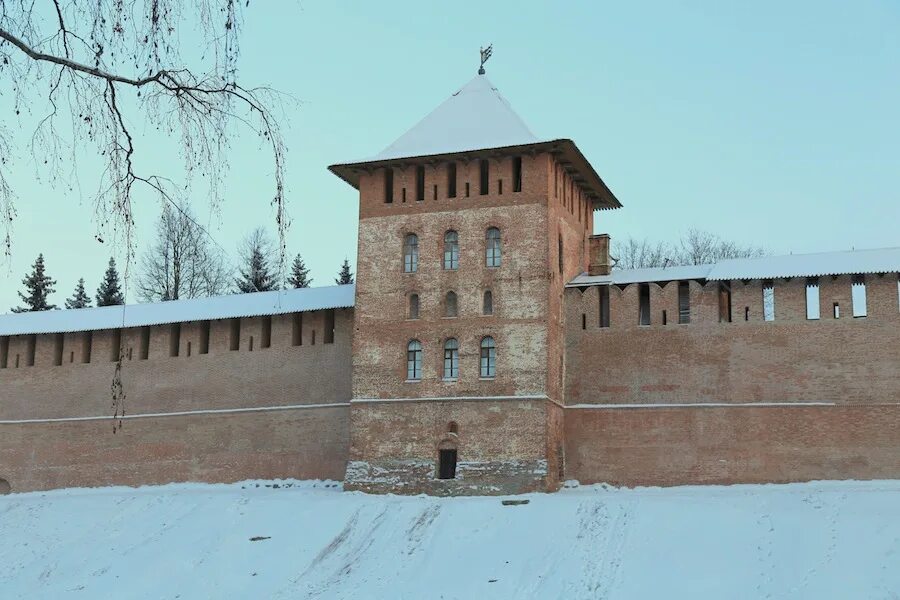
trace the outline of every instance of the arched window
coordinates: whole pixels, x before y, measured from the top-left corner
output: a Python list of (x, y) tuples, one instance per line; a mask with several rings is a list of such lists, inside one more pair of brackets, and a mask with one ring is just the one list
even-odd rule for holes
[(486, 233), (486, 267), (500, 267), (501, 263), (501, 241), (500, 230), (495, 227), (490, 227)]
[(489, 336), (483, 338), (481, 342), (480, 365), (480, 376), (483, 378), (494, 378), (496, 370), (496, 349), (494, 339)]
[(491, 290), (485, 290), (483, 297), (483, 315), (493, 315), (493, 298)]
[(422, 344), (417, 340), (412, 340), (408, 343), (407, 350), (407, 380), (420, 380), (422, 373)]
[(413, 273), (417, 272), (419, 255), (418, 246), (418, 238), (416, 234), (409, 233), (406, 237), (404, 243), (404, 272), (409, 273)]
[(459, 247), (458, 234), (456, 231), (450, 230), (444, 234), (444, 248), (443, 269), (448, 270), (457, 270), (459, 266)]
[(458, 379), (459, 355), (459, 345), (457, 339), (451, 338), (444, 342), (444, 356), (443, 379)]
[(419, 295), (415, 293), (409, 295), (408, 318), (411, 319), (419, 319)]
[(454, 291), (450, 291), (446, 293), (445, 302), (445, 306), (444, 317), (457, 317), (458, 313), (457, 300), (457, 295)]

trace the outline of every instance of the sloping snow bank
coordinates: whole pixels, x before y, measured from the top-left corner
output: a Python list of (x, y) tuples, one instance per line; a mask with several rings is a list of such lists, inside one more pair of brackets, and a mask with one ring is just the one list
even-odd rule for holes
[(594, 487), (515, 497), (531, 501), (525, 506), (502, 506), (499, 498), (450, 498), (375, 496), (340, 492), (337, 484), (302, 482), (248, 482), (230, 485), (174, 485), (133, 489), (67, 490), (0, 497), (0, 598), (469, 598), (692, 598), (897, 598), (900, 593), (900, 481), (623, 490)]

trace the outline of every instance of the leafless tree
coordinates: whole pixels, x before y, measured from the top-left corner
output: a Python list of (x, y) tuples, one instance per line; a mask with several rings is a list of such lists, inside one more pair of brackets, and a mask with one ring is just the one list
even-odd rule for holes
[[(275, 110), (284, 98), (269, 88), (246, 88), (237, 78), (238, 41), (242, 22), (242, 2), (235, 0), (0, 0), (0, 96), (12, 97), (16, 114), (0, 116), (0, 227), (6, 254), (10, 252), (10, 229), (15, 217), (14, 194), (8, 176), (13, 153), (10, 147), (11, 131), (18, 128), (18, 115), (23, 111), (39, 118), (30, 147), (40, 178), (77, 184), (78, 159), (89, 151), (102, 161), (101, 177), (92, 196), (98, 227), (124, 233), (132, 257), (133, 196), (140, 186), (165, 202), (177, 203), (186, 186), (174, 184), (171, 175), (142, 171), (138, 166), (140, 138), (134, 132), (140, 120), (168, 137), (180, 140), (187, 184), (199, 173), (208, 182), (211, 203), (222, 197), (218, 188), (228, 167), (227, 153), (235, 124), (251, 128), (270, 151), (274, 165), (271, 201), (275, 208), (279, 235), (282, 239), (287, 222), (284, 213), (284, 147)], [(182, 45), (194, 68), (182, 57)]]
[(645, 239), (628, 238), (613, 242), (612, 254), (617, 259), (616, 268), (627, 269), (706, 264), (732, 258), (749, 258), (763, 256), (766, 252), (762, 247), (741, 245), (724, 239), (714, 234), (692, 228), (677, 241), (673, 243), (663, 242), (655, 242)]
[(231, 272), (220, 249), (212, 244), (207, 234), (188, 211), (172, 209), (165, 205), (157, 226), (156, 240), (143, 254), (137, 288), (140, 299), (144, 301), (165, 301), (200, 297), (223, 294), (230, 288)]

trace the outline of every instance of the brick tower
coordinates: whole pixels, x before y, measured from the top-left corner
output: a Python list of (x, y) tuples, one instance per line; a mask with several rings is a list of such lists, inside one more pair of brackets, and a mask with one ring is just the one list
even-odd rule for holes
[(564, 472), (563, 439), (563, 359), (562, 302), (564, 283), (586, 270), (594, 209), (615, 208), (620, 204), (570, 139), (537, 139), (484, 74), (479, 74), (383, 151), (370, 159), (330, 166), (330, 170), (360, 191), (360, 206), (349, 459), (345, 487), (377, 492), (456, 494), (512, 493), (556, 488)]

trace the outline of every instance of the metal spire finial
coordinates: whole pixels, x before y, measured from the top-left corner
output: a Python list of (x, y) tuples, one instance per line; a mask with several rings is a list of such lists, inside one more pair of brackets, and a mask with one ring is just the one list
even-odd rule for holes
[(480, 50), (480, 56), (481, 60), (480, 67), (478, 71), (478, 75), (484, 75), (485, 73), (484, 65), (491, 56), (492, 54), (492, 43), (486, 48), (482, 47)]

